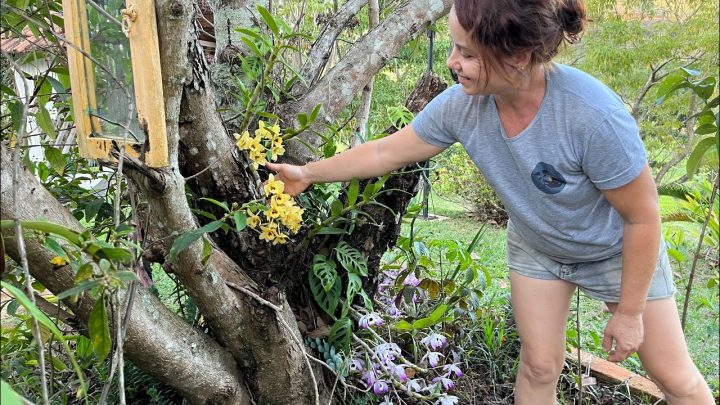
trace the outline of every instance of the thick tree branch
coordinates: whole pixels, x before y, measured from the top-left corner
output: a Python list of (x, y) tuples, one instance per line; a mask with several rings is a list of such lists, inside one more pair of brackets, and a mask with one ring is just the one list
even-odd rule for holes
[(332, 50), (336, 40), (348, 24), (369, 0), (349, 0), (343, 4), (334, 16), (329, 20), (316, 40), (313, 44), (307, 58), (300, 71), (301, 76), (305, 79), (308, 84), (306, 87), (302, 82), (298, 82), (295, 87), (291, 92), (296, 94), (302, 86), (304, 91), (311, 87), (316, 83), (328, 61)]
[[(295, 115), (300, 112), (310, 112), (316, 105), (321, 104), (322, 108), (314, 129), (321, 132), (323, 124), (330, 122), (337, 117), (370, 80), (390, 59), (396, 55), (407, 41), (430, 24), (448, 12), (452, 4), (452, 0), (417, 0), (411, 1), (400, 7), (370, 32), (359, 40), (348, 52), (346, 56), (326, 74), (300, 99), (282, 107), (281, 116), (289, 123), (295, 124)], [(296, 141), (287, 143), (287, 163), (303, 164), (316, 158), (301, 142)], [(300, 135), (301, 140), (317, 148), (322, 140), (319, 136), (313, 135), (313, 131), (307, 131)]]

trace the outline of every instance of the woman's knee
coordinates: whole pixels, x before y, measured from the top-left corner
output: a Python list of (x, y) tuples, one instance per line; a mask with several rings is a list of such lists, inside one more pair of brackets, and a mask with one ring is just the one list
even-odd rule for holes
[(665, 394), (667, 397), (675, 399), (691, 398), (697, 395), (705, 389), (706, 384), (702, 376), (693, 366), (691, 370), (672, 370), (672, 372), (662, 372), (651, 375), (651, 378)]
[(558, 380), (564, 364), (564, 354), (557, 356), (547, 353), (535, 353), (522, 351), (520, 358), (520, 365), (519, 372), (523, 374), (528, 379), (537, 384), (555, 384)]

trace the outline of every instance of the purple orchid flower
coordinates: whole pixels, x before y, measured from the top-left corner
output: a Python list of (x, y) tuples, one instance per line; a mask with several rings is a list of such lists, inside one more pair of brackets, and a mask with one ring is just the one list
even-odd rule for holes
[(361, 360), (355, 358), (351, 360), (349, 367), (349, 371), (352, 373), (359, 373), (363, 371), (364, 369), (364, 362)]
[(372, 370), (368, 370), (364, 372), (363, 372), (361, 376), (362, 379), (365, 383), (367, 387), (369, 387), (373, 386), (376, 380), (376, 376), (374, 371)]
[(394, 343), (383, 343), (385, 344), (378, 345), (376, 349), (376, 353), (381, 362), (384, 364), (392, 363), (401, 353), (400, 349), (398, 345)]
[(400, 365), (393, 365), (391, 368), (392, 372), (398, 377), (401, 382), (406, 382), (408, 378), (405, 369), (405, 367)]
[(447, 338), (441, 334), (434, 333), (427, 336), (421, 340), (421, 343), (427, 347), (431, 347), (434, 351), (444, 346), (447, 341)]
[(420, 280), (415, 276), (414, 272), (410, 272), (405, 279), (402, 284), (404, 285), (408, 285), (416, 287), (420, 284)]
[(376, 313), (369, 313), (371, 314), (364, 315), (359, 319), (358, 324), (361, 328), (365, 329), (369, 329), (369, 327), (374, 326), (379, 326), (384, 323), (383, 319)]
[(446, 374), (444, 375), (448, 377), (452, 374), (456, 374), (454, 375), (458, 378), (462, 377), (463, 374), (460, 368), (455, 364), (450, 364), (443, 366), (443, 370)]
[(434, 382), (440, 382), (445, 390), (450, 390), (454, 388), (455, 384), (451, 379), (441, 376), (442, 377), (437, 377), (432, 380)]
[(437, 366), (441, 357), (444, 357), (444, 355), (438, 352), (435, 352), (431, 351), (426, 354), (421, 360), (422, 361), (426, 359), (428, 360), (428, 364), (433, 368)]
[(379, 396), (388, 392), (389, 392), (389, 388), (387, 382), (383, 380), (377, 380), (373, 385), (373, 391), (375, 395)]

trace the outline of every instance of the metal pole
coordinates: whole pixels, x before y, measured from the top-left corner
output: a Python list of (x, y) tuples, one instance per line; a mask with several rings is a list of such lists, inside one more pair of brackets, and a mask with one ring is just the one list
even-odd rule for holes
[[(429, 160), (425, 162), (422, 174), (423, 180), (423, 209), (422, 216), (424, 219), (428, 219), (429, 209), (429, 195), (431, 190), (431, 186), (429, 180)], [(428, 58), (428, 73), (433, 73), (434, 49), (434, 32), (432, 29), (428, 28), (426, 32), (429, 41)]]

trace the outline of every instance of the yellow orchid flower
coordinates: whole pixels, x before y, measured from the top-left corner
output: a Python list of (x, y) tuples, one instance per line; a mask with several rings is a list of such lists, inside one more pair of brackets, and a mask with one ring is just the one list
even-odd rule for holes
[(267, 196), (281, 194), (284, 190), (284, 183), (279, 180), (275, 180), (274, 175), (270, 174), (267, 182), (264, 186), (264, 191)]
[(252, 140), (248, 131), (244, 131), (242, 135), (235, 133), (234, 136), (236, 140), (236, 146), (240, 149), (249, 149), (249, 146)]
[(273, 243), (274, 245), (279, 244), (283, 244), (287, 243), (288, 239), (288, 237), (286, 234), (282, 233), (278, 233), (273, 241)]
[(261, 232), (260, 239), (269, 242), (273, 241), (277, 236), (277, 231), (268, 227), (261, 227)]
[(248, 226), (254, 229), (257, 228), (261, 221), (261, 220), (259, 216), (248, 209), (247, 212), (248, 216), (246, 222)]

